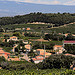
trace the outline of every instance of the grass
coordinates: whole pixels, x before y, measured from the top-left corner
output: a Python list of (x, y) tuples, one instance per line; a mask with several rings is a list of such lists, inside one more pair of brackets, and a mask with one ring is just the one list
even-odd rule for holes
[[(1, 26), (5, 29), (6, 28), (10, 29), (15, 28), (25, 28), (30, 27), (31, 28), (30, 32), (31, 31), (35, 32), (33, 31), (37, 32), (35, 31), (40, 32), (41, 32), (42, 29), (44, 32), (45, 28), (47, 32), (48, 31), (47, 26), (51, 26), (50, 25), (42, 24), (15, 24), (13, 25), (9, 25)], [(50, 31), (50, 30), (49, 29), (49, 31)]]
[(7, 52), (11, 52), (12, 47), (1, 47)]
[(72, 24), (65, 26), (54, 28), (52, 28), (48, 29), (47, 26), (51, 26), (52, 25), (40, 24), (15, 24), (13, 25), (6, 25), (1, 27), (5, 28), (3, 29), (8, 28), (10, 29), (14, 27), (15, 28), (25, 28), (30, 27), (31, 28), (30, 33), (31, 31), (34, 32), (41, 32), (43, 29), (44, 32), (48, 32), (49, 33), (55, 31), (58, 33), (62, 33), (63, 32), (67, 33), (68, 31), (72, 33), (74, 33), (75, 31), (75, 24)]
[(0, 75), (75, 75), (75, 71), (66, 69), (52, 69), (40, 70), (33, 70), (35, 69), (29, 70), (20, 70), (18, 71), (14, 70), (8, 71), (10, 70), (2, 70), (4, 69), (0, 70)]
[(43, 42), (33, 41), (31, 42), (36, 44), (37, 43), (48, 44), (49, 45), (50, 44), (61, 45), (63, 44), (62, 41), (55, 41)]
[(52, 31), (56, 31), (58, 33), (63, 33), (61, 32), (67, 33), (68, 32), (75, 33), (75, 24), (70, 24), (72, 25), (69, 25), (57, 28), (49, 29)]

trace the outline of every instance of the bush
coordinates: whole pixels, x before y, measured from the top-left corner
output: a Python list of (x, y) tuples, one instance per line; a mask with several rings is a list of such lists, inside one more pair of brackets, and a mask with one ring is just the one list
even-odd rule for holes
[(50, 56), (49, 58), (47, 58), (42, 62), (38, 64), (37, 65), (38, 68), (41, 69), (46, 69), (59, 68), (57, 69), (64, 68), (68, 68), (69, 70), (70, 66), (70, 65), (73, 61), (74, 59), (75, 61), (75, 58), (71, 57), (72, 56), (59, 55), (54, 55)]

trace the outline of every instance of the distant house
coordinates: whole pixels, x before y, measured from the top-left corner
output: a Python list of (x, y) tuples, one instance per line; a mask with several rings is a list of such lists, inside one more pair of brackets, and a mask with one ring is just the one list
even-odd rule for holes
[(8, 61), (20, 61), (20, 59), (18, 58), (9, 58)]
[(11, 41), (9, 40), (18, 41), (18, 37), (14, 36), (10, 37), (8, 40), (7, 38), (7, 42)]
[(27, 52), (31, 51), (31, 45), (27, 44), (26, 46), (25, 44), (26, 51), (29, 51)]
[(38, 55), (43, 54), (41, 53), (47, 52), (43, 49), (37, 49), (36, 51)]
[(64, 41), (63, 44), (63, 48), (65, 44), (75, 44), (75, 41)]
[(37, 49), (36, 51), (38, 55), (46, 57), (48, 57), (52, 54), (45, 51), (47, 50), (41, 49)]
[(71, 35), (75, 37), (75, 34), (73, 34)]
[(65, 34), (61, 34), (64, 35), (66, 37), (71, 33), (67, 33)]
[(54, 45), (53, 50), (62, 50), (63, 49), (63, 45)]
[(14, 30), (18, 31), (22, 29), (21, 28), (17, 28)]
[(30, 30), (30, 28), (25, 29), (28, 30)]
[(64, 51), (66, 50), (63, 48), (63, 45), (55, 45), (53, 48), (53, 50), (57, 51), (57, 54), (60, 54)]
[[(28, 24), (48, 24), (48, 23), (44, 23), (44, 22), (32, 22), (32, 23), (28, 23)], [(49, 24), (50, 24), (50, 23)]]
[(39, 54), (42, 56), (45, 56), (46, 59), (48, 57), (53, 54), (51, 53), (46, 52), (44, 53)]
[(23, 39), (23, 43), (26, 44), (28, 44), (28, 41), (24, 41)]
[(36, 64), (40, 63), (38, 62), (43, 62), (44, 58), (43, 56), (37, 56), (34, 58), (32, 58), (32, 62), (34, 62)]
[(75, 55), (67, 53), (64, 55), (69, 56), (75, 57)]
[(7, 58), (8, 60), (8, 58), (10, 55), (10, 53), (6, 52), (0, 48), (0, 56), (4, 56), (6, 60)]

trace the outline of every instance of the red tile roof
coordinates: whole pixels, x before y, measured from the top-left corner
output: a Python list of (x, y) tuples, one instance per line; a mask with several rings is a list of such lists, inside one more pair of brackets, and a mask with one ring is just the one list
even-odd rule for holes
[(53, 47), (62, 47), (62, 45), (56, 45)]
[(44, 49), (37, 49), (37, 51), (42, 51), (43, 50), (44, 52)]
[(37, 58), (32, 58), (33, 61), (43, 60), (44, 58), (35, 59)]
[(0, 54), (9, 54), (10, 56), (10, 53), (6, 52), (5, 52), (2, 50), (0, 50)]
[(75, 43), (75, 41), (64, 41), (64, 43)]
[[(44, 59), (43, 56), (36, 56), (36, 58), (32, 58), (33, 61), (43, 60)], [(42, 58), (39, 58), (40, 57)]]

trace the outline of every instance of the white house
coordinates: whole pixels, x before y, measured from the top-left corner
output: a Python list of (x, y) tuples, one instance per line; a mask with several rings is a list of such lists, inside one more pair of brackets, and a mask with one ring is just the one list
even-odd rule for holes
[(32, 62), (34, 62), (36, 64), (40, 63), (38, 62), (43, 62), (44, 58), (43, 56), (37, 56), (34, 58), (32, 58)]
[(7, 42), (11, 41), (9, 40), (18, 41), (18, 37), (14, 36), (10, 37), (8, 40), (7, 38)]

